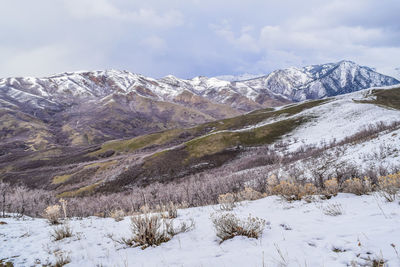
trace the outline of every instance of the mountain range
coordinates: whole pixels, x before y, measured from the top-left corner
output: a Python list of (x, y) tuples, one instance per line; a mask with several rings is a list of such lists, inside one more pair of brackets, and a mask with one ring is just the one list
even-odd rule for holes
[(99, 144), (105, 141), (121, 138), (127, 138), (178, 127), (187, 127), (202, 123), (236, 116), (262, 108), (273, 107), (309, 99), (317, 99), (352, 92), (371, 87), (398, 84), (398, 80), (378, 73), (373, 70), (350, 61), (342, 61), (335, 63), (309, 66), (302, 68), (291, 68), (275, 71), (267, 75), (247, 80), (237, 81), (226, 81), (215, 78), (198, 77), (188, 80), (178, 78), (171, 75), (159, 79), (155, 79), (124, 71), (113, 70), (103, 71), (88, 71), (64, 73), (42, 78), (18, 77), (0, 79), (0, 147), (4, 154), (10, 150), (36, 150), (52, 148), (59, 146), (77, 146)]

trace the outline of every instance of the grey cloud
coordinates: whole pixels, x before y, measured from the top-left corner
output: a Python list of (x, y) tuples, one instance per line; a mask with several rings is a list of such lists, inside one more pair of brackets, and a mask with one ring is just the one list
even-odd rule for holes
[(57, 72), (87, 69), (103, 69), (116, 68), (158, 77), (170, 74), (188, 78), (199, 75), (239, 74), (243, 72), (265, 73), (280, 68), (348, 59), (370, 66), (389, 74), (396, 75), (397, 60), (400, 56), (400, 24), (398, 17), (400, 2), (396, 0), (357, 0), (351, 1), (337, 0), (327, 1), (309, 0), (305, 1), (289, 0), (285, 1), (271, 0), (228, 1), (194, 0), (147, 1), (109, 0), (47, 0), (37, 1), (22, 0), (5, 2), (1, 5), (5, 11), (0, 18), (0, 34), (3, 38), (0, 44), (0, 76), (45, 75)]

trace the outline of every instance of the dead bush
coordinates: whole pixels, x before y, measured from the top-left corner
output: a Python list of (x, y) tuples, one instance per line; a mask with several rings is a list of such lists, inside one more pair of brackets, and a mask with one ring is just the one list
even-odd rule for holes
[(162, 205), (161, 209), (163, 218), (167, 218), (170, 219), (177, 218), (178, 215), (177, 208), (174, 204), (174, 203), (171, 202), (166, 205)]
[(263, 194), (257, 191), (250, 187), (245, 187), (245, 189), (241, 191), (236, 194), (236, 199), (237, 197), (238, 201), (249, 200), (255, 200), (260, 199), (266, 196), (266, 194)]
[(339, 186), (338, 182), (336, 178), (331, 178), (333, 179), (329, 179), (325, 181), (324, 182), (324, 188), (322, 192), (322, 193), (325, 197), (329, 199), (330, 198), (337, 195), (339, 191)]
[(122, 221), (124, 219), (125, 213), (122, 209), (116, 209), (112, 211), (111, 210), (110, 217), (112, 218), (117, 222)]
[(318, 190), (317, 189), (313, 184), (309, 183), (307, 183), (303, 185), (292, 182), (284, 181), (282, 181), (272, 189), (272, 193), (280, 196), (286, 200), (289, 201), (300, 200), (304, 198), (306, 196), (310, 196), (316, 194)]
[(342, 185), (342, 188), (343, 192), (348, 193), (352, 193), (356, 195), (362, 195), (370, 193), (373, 189), (372, 183), (368, 177), (364, 177), (364, 179), (357, 178), (353, 178), (345, 180)]
[(67, 219), (67, 205), (68, 201), (62, 198), (58, 201), (61, 203), (62, 210), (64, 215), (64, 219)]
[(279, 184), (279, 180), (278, 180), (276, 175), (272, 175), (268, 177), (266, 182), (267, 184), (267, 186), (266, 191), (272, 194), (273, 192), (274, 187), (278, 185)]
[(65, 265), (66, 265), (71, 262), (71, 257), (70, 259), (69, 253), (68, 253), (64, 251), (60, 250), (55, 252), (54, 251), (54, 255), (56, 259), (56, 260), (55, 264), (52, 266), (57, 267), (61, 267)]
[(130, 229), (132, 233), (132, 237), (127, 239), (128, 238), (122, 238), (117, 242), (130, 246), (135, 247), (139, 246), (143, 249), (152, 246), (157, 246), (164, 242), (168, 242), (174, 236), (180, 233), (189, 231), (194, 227), (194, 223), (192, 220), (190, 225), (185, 224), (187, 223), (182, 223), (175, 229), (173, 220), (170, 220), (163, 218), (158, 214), (144, 214), (137, 216), (131, 217), (131, 222)]
[(250, 238), (254, 238), (258, 239), (262, 234), (266, 224), (265, 220), (261, 219), (257, 217), (253, 217), (249, 215), (248, 219), (242, 220), (238, 218), (233, 214), (231, 213), (227, 213), (217, 216), (212, 216), (212, 221), (214, 225), (216, 232), (217, 237), (221, 239), (220, 243), (224, 242), (224, 241), (235, 237), (236, 236), (245, 236)]
[(45, 218), (49, 221), (49, 223), (54, 225), (60, 223), (60, 212), (61, 208), (60, 205), (56, 204), (57, 205), (51, 205), (47, 207), (44, 211), (43, 216)]
[(232, 193), (225, 193), (227, 194), (222, 194), (218, 196), (218, 202), (220, 206), (220, 209), (226, 211), (231, 211), (237, 205), (235, 204), (236, 200), (235, 195)]
[(400, 172), (398, 172), (398, 173), (385, 176), (378, 177), (378, 193), (383, 197), (389, 202), (393, 202), (394, 201), (399, 197), (400, 183)]
[(334, 216), (338, 216), (343, 214), (343, 209), (341, 204), (339, 203), (330, 203), (323, 207), (322, 209), (325, 215)]
[(55, 242), (56, 241), (61, 240), (65, 238), (71, 237), (73, 233), (71, 228), (68, 224), (64, 224), (64, 225), (57, 227), (54, 228), (51, 234), (51, 236)]

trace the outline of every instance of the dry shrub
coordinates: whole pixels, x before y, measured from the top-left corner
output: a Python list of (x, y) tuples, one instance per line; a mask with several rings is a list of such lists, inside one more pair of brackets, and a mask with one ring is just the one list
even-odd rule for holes
[(341, 204), (339, 203), (329, 203), (331, 204), (327, 204), (326, 206), (322, 208), (325, 215), (334, 216), (338, 216), (343, 214), (343, 209)]
[(143, 214), (143, 215), (131, 217), (131, 225), (130, 229), (132, 233), (132, 237), (127, 239), (123, 238), (117, 242), (121, 243), (135, 247), (139, 246), (143, 249), (152, 246), (157, 246), (164, 242), (168, 242), (174, 236), (180, 233), (189, 231), (194, 227), (194, 223), (192, 220), (190, 226), (185, 223), (181, 223), (179, 227), (175, 228), (174, 225), (173, 220), (164, 219), (158, 214)]
[(139, 212), (146, 214), (150, 212), (151, 210), (149, 205), (145, 204), (146, 205), (142, 205), (139, 210), (141, 211)]
[(178, 214), (176, 205), (173, 203), (171, 202), (166, 205), (162, 205), (161, 207), (162, 217), (170, 219), (177, 218)]
[(255, 217), (251, 217), (251, 214), (247, 219), (243, 220), (237, 218), (233, 213), (227, 213), (218, 216), (212, 217), (212, 221), (214, 225), (216, 232), (217, 237), (221, 239), (221, 243), (236, 236), (245, 236), (250, 238), (254, 238), (258, 239), (261, 236), (266, 224), (265, 220)]
[(400, 184), (400, 172), (398, 172), (398, 173), (385, 176), (382, 176), (378, 178), (378, 184), (379, 194), (385, 198), (388, 202), (392, 202), (396, 200), (399, 196)]
[(65, 224), (59, 227), (55, 227), (52, 232), (51, 235), (52, 236), (54, 241), (62, 240), (62, 239), (70, 237), (73, 235), (71, 227), (67, 224)]
[(60, 223), (60, 212), (61, 208), (60, 205), (56, 204), (57, 205), (51, 205), (47, 207), (44, 211), (43, 217), (47, 219), (49, 222), (49, 223), (54, 225)]
[(267, 178), (267, 192), (268, 192), (272, 194), (274, 187), (278, 185), (279, 184), (279, 180), (278, 180), (276, 175), (272, 175)]
[(112, 218), (117, 222), (122, 221), (124, 219), (125, 213), (122, 209), (116, 209), (112, 211), (111, 210), (110, 217)]
[(68, 253), (64, 251), (60, 250), (55, 252), (54, 251), (54, 255), (56, 259), (56, 263), (52, 266), (57, 267), (61, 267), (65, 265), (66, 265), (71, 262), (71, 259)]
[(343, 192), (350, 193), (352, 193), (356, 195), (362, 195), (367, 194), (373, 190), (372, 184), (369, 178), (368, 177), (364, 177), (364, 179), (356, 178), (346, 179), (342, 185), (342, 188)]
[(250, 187), (245, 187), (245, 189), (241, 191), (236, 194), (236, 198), (240, 201), (247, 200), (255, 200), (260, 199), (266, 196), (266, 194), (263, 194), (257, 191)]
[(218, 203), (220, 204), (220, 208), (221, 210), (230, 211), (236, 206), (235, 201), (236, 203), (236, 198), (234, 194), (232, 193), (225, 193), (227, 194), (222, 194), (218, 196)]
[(331, 178), (333, 179), (329, 179), (325, 181), (324, 182), (324, 187), (325, 187), (323, 191), (322, 192), (323, 195), (329, 199), (330, 198), (337, 195), (339, 191), (339, 186), (338, 182), (336, 178)]
[(231, 211), (236, 206), (236, 202), (238, 201), (251, 200), (256, 200), (265, 197), (266, 195), (259, 192), (250, 187), (245, 187), (244, 190), (240, 191), (237, 193), (228, 193), (219, 195), (218, 200), (219, 205), (220, 203), (220, 209), (224, 211)]
[(303, 185), (291, 182), (286, 181), (282, 181), (272, 189), (272, 193), (278, 195), (279, 195), (283, 198), (288, 201), (300, 200), (304, 198), (306, 196), (310, 196), (316, 194), (318, 190), (317, 189), (313, 184), (309, 183), (307, 183)]
[(67, 219), (67, 205), (68, 201), (62, 198), (58, 201), (61, 203), (62, 211), (63, 209), (64, 218)]

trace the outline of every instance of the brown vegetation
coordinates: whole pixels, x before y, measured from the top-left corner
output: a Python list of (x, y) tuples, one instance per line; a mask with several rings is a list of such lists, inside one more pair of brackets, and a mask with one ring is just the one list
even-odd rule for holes
[(220, 215), (213, 215), (212, 219), (216, 232), (217, 237), (221, 239), (220, 243), (237, 236), (245, 236), (249, 238), (254, 238), (258, 239), (262, 234), (266, 223), (265, 220), (255, 217), (250, 216), (245, 220), (237, 218), (234, 214), (227, 213)]

